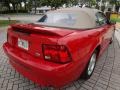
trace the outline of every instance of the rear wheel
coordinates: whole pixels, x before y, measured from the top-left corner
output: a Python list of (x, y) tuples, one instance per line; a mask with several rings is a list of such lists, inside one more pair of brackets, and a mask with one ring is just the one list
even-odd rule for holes
[(112, 44), (114, 40), (114, 36), (115, 32), (114, 32), (110, 41), (110, 44)]
[(93, 72), (96, 64), (97, 54), (96, 50), (92, 55), (88, 64), (84, 72), (83, 77), (85, 79), (89, 79)]
[(114, 39), (114, 37), (112, 37), (110, 41), (110, 44), (112, 44)]

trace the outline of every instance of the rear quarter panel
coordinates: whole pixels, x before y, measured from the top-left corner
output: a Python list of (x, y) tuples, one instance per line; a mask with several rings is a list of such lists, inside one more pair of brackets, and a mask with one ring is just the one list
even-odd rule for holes
[[(75, 65), (74, 68), (76, 71), (77, 72), (82, 72), (87, 64), (92, 54), (96, 48), (101, 42), (100, 32), (98, 30), (94, 29), (93, 30), (79, 31), (77, 31), (71, 34), (64, 37), (59, 40), (58, 41), (59, 44), (66, 45), (69, 50), (70, 53), (73, 61), (73, 65)], [(83, 66), (82, 67), (82, 68), (79, 67)]]

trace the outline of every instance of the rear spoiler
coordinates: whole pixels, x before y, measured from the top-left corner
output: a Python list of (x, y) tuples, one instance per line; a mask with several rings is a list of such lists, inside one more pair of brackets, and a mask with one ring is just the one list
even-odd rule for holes
[(61, 35), (52, 31), (46, 29), (41, 26), (35, 26), (31, 24), (14, 24), (16, 25), (11, 25), (11, 26), (14, 31), (28, 34), (32, 34), (32, 33), (36, 34), (40, 34), (50, 36), (61, 36)]

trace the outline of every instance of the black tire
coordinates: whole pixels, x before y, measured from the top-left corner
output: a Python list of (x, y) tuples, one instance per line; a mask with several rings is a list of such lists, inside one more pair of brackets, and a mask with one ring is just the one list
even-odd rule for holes
[(113, 36), (110, 41), (110, 44), (114, 43), (113, 42)]
[(115, 32), (114, 32), (112, 37), (110, 41), (110, 44), (112, 44), (114, 40), (114, 38)]
[[(85, 80), (89, 79), (93, 73), (96, 65), (96, 61), (97, 61), (97, 51), (96, 51), (91, 55), (91, 57), (82, 75), (82, 77)], [(94, 62), (94, 65), (93, 68), (91, 72), (89, 72), (89, 67), (90, 67), (91, 59), (93, 58), (93, 55), (95, 57), (95, 62)], [(95, 56), (94, 55), (95, 55)]]

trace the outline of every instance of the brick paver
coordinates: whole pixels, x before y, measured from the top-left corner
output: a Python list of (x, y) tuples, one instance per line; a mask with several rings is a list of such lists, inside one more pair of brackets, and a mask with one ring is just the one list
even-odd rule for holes
[[(61, 88), (59, 89), (62, 90), (120, 90), (120, 47), (117, 40), (115, 39), (114, 38), (114, 43), (109, 46), (105, 51), (104, 54), (100, 57), (98, 61), (94, 72), (90, 79), (89, 79), (86, 81), (79, 79), (75, 81), (68, 85)], [(7, 56), (4, 53), (2, 47), (3, 44), (6, 40), (6, 32), (2, 32), (1, 34), (0, 32), (0, 72), (1, 76), (0, 81), (0, 90), (53, 90), (53, 88), (50, 88), (42, 87), (36, 84), (24, 77), (20, 74), (9, 64)]]

